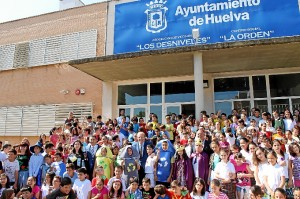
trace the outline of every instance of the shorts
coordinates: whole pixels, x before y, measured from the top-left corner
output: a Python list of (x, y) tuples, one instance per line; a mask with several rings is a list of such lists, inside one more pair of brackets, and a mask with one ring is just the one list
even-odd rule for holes
[(145, 176), (146, 177), (150, 179), (150, 184), (151, 188), (154, 188), (156, 184), (156, 183), (154, 179), (154, 174), (152, 173), (146, 173)]

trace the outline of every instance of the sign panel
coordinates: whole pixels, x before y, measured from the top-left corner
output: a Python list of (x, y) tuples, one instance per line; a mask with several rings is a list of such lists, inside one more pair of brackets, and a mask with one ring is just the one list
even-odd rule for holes
[(116, 5), (115, 10), (114, 45), (114, 54), (180, 47), (185, 46), (241, 41), (293, 36), (300, 35), (300, 0), (142, 0), (133, 2), (120, 4)]

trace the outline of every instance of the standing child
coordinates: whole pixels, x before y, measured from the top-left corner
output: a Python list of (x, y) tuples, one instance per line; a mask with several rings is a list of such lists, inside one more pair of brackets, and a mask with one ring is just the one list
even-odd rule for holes
[(121, 180), (117, 179), (116, 179), (112, 182), (112, 186), (109, 191), (109, 195), (108, 193), (110, 199), (125, 199), (125, 196), (123, 192), (123, 189)]
[(52, 160), (51, 155), (47, 154), (44, 157), (44, 163), (41, 165), (38, 177), (38, 180), (40, 177), (42, 183), (43, 182), (45, 181), (45, 178), (48, 171), (49, 173), (52, 162)]
[(96, 186), (94, 186), (91, 192), (91, 199), (107, 199), (108, 197), (108, 190), (104, 184), (104, 180), (102, 179), (97, 179), (96, 184)]
[[(30, 147), (30, 150), (33, 154), (30, 159), (29, 164), (29, 176), (37, 177), (41, 166), (42, 165), (44, 160), (44, 156), (42, 155), (43, 151), (41, 144), (42, 143), (37, 142), (35, 145)], [(37, 183), (38, 187), (39, 186), (41, 185), (41, 181), (38, 180)]]
[(87, 175), (87, 172), (86, 168), (81, 168), (77, 170), (78, 174), (78, 179), (75, 180), (72, 190), (73, 189), (77, 194), (78, 199), (86, 199), (90, 198), (91, 192), (92, 189), (90, 180), (86, 179)]
[(172, 177), (174, 165), (174, 158), (175, 150), (172, 144), (169, 140), (161, 140), (157, 145), (157, 146), (159, 149), (159, 154), (157, 155), (158, 157), (156, 177), (157, 177), (157, 184), (162, 184), (168, 187), (170, 184)]
[(154, 196), (155, 195), (154, 188), (151, 188), (150, 181), (150, 179), (146, 177), (144, 179), (143, 177), (142, 183), (142, 187), (141, 192), (142, 190), (142, 195), (143, 199), (152, 199)]
[(16, 159), (17, 153), (17, 151), (13, 149), (12, 149), (8, 151), (8, 157), (7, 159), (3, 161), (3, 169), (5, 173), (8, 177), (10, 182), (10, 186), (14, 186), (13, 187), (16, 191), (17, 187), (18, 179), (19, 167), (19, 163)]
[(277, 163), (277, 156), (275, 151), (270, 151), (269, 153), (268, 151), (267, 158), (269, 163), (268, 168), (267, 168), (265, 173), (264, 174), (264, 181), (267, 191), (267, 192), (270, 197), (274, 197), (274, 192), (277, 187), (283, 188), (285, 184), (285, 178), (284, 171), (283, 167), (278, 164)]
[(138, 170), (140, 169), (139, 158), (139, 154), (136, 150), (135, 147), (134, 149), (131, 145), (127, 145), (123, 150), (120, 155), (123, 160), (122, 159), (121, 165), (123, 166), (124, 174), (125, 179), (126, 177), (127, 187), (129, 184), (129, 179), (133, 177), (138, 177)]
[(76, 171), (75, 172), (75, 167), (73, 163), (68, 163), (66, 166), (66, 172), (64, 172), (63, 177), (67, 177), (71, 179), (72, 183), (72, 187), (75, 181), (78, 177), (78, 175)]
[(191, 160), (187, 155), (185, 151), (185, 147), (183, 146), (181, 146), (176, 149), (176, 151), (175, 160), (173, 174), (173, 179), (178, 181), (180, 185), (180, 186), (187, 187), (189, 191), (191, 191), (193, 187), (193, 169), (192, 165)]
[(121, 166), (117, 166), (116, 168), (115, 166), (114, 174), (115, 172), (115, 176), (109, 179), (108, 183), (107, 187), (108, 185), (109, 190), (111, 190), (113, 182), (117, 179), (121, 181), (123, 189), (123, 191), (126, 191), (126, 185), (125, 181), (122, 177), (123, 169)]
[[(290, 174), (289, 181), (289, 185), (291, 188), (294, 184), (295, 187), (300, 187), (300, 146), (296, 143), (291, 143), (289, 146), (289, 151), (290, 155), (289, 162), (289, 176)], [(293, 180), (294, 178), (294, 182), (293, 184)]]
[(48, 172), (45, 177), (45, 181), (44, 181), (42, 186), (41, 189), (42, 199), (43, 199), (47, 198), (45, 197), (51, 192), (49, 191), (51, 186), (52, 186), (52, 182), (54, 178), (55, 174), (56, 173), (50, 172)]
[(57, 176), (63, 177), (64, 172), (66, 172), (66, 165), (62, 160), (62, 154), (58, 152), (56, 153), (55, 154), (55, 163), (54, 161), (51, 165), (52, 170), (54, 171)]
[(156, 164), (155, 164), (157, 160), (157, 155), (156, 157), (153, 153), (154, 149), (154, 146), (151, 144), (146, 146), (148, 147), (146, 148), (148, 156), (145, 165), (145, 177), (149, 179), (151, 184), (151, 187), (154, 188), (155, 186), (154, 174), (156, 171)]
[(108, 178), (106, 178), (105, 174), (104, 176), (104, 171), (103, 166), (97, 166), (95, 169), (96, 176), (92, 179), (92, 187), (96, 186), (96, 182), (100, 179), (103, 179), (105, 187), (108, 183)]
[(253, 177), (252, 172), (249, 167), (249, 164), (246, 162), (244, 162), (244, 158), (242, 154), (240, 153), (239, 153), (235, 155), (235, 159), (236, 163), (235, 168), (237, 176), (237, 185), (236, 183), (237, 195), (238, 199), (245, 199), (249, 198), (249, 196), (248, 194), (251, 186), (251, 182), (250, 177)]
[(206, 190), (206, 184), (203, 179), (199, 178), (197, 178), (194, 183), (192, 192), (190, 194), (192, 199), (207, 199), (208, 197), (208, 192)]
[[(234, 199), (236, 198), (236, 188), (235, 184), (236, 172), (233, 164), (229, 161), (228, 160), (228, 153), (224, 150), (222, 148), (220, 152), (221, 162), (218, 163), (215, 170), (215, 178), (221, 181), (222, 192), (223, 190), (229, 198)], [(217, 186), (218, 187), (217, 185), (213, 183), (213, 185)]]

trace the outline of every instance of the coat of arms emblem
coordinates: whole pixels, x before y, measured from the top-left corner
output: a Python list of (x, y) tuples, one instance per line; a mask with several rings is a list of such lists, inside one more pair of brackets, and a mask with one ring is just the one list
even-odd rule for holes
[(157, 33), (161, 32), (162, 30), (166, 29), (167, 25), (166, 15), (166, 11), (169, 9), (165, 6), (165, 3), (168, 1), (160, 0), (149, 1), (151, 2), (148, 4), (145, 4), (149, 7), (148, 8), (145, 12), (147, 16), (147, 20), (146, 29), (148, 32)]

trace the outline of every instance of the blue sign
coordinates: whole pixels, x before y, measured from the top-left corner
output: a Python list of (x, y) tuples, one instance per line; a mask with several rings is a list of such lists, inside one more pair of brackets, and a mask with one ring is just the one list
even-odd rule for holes
[(300, 35), (300, 0), (141, 0), (133, 2), (120, 4), (116, 5), (115, 10), (114, 45), (114, 54), (171, 48), (195, 45), (252, 40), (271, 38), (284, 37)]

